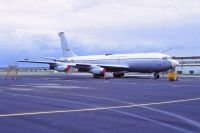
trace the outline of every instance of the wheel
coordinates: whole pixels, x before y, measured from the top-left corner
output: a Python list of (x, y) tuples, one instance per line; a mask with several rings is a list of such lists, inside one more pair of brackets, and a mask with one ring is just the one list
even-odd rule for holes
[(125, 74), (123, 73), (118, 74), (114, 73), (113, 76), (115, 78), (120, 78), (125, 76)]
[(95, 74), (94, 73), (93, 78), (103, 78), (105, 76), (102, 74)]
[(157, 73), (154, 74), (154, 79), (156, 79), (156, 80), (160, 78), (160, 75)]

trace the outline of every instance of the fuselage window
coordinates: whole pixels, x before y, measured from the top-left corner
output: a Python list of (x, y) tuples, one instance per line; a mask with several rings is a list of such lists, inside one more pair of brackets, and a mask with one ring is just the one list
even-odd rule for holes
[(168, 59), (166, 58), (168, 57), (163, 57), (164, 60)]
[(164, 60), (169, 59), (173, 59), (170, 57), (163, 57)]

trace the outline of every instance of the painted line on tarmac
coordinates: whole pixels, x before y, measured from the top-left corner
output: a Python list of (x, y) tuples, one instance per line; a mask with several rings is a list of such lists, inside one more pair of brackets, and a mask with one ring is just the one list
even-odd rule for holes
[(177, 127), (177, 126), (162, 122), (152, 119), (138, 115), (122, 111), (121, 111), (114, 109), (110, 109), (110, 110), (121, 114), (124, 115), (135, 118), (139, 118), (139, 119), (154, 123), (162, 126), (167, 127), (171, 129), (172, 129), (185, 133), (196, 133), (191, 131), (190, 130), (179, 127)]
[(22, 116), (39, 115), (51, 114), (64, 113), (82, 112), (95, 111), (107, 110), (116, 109), (130, 108), (134, 107), (149, 106), (156, 105), (160, 105), (176, 103), (180, 103), (194, 101), (199, 101), (200, 99), (200, 98), (194, 98), (190, 99), (186, 99), (170, 101), (160, 102), (147, 103), (141, 104), (124, 105), (120, 106), (114, 106), (104, 107), (88, 108), (82, 109), (66, 110), (58, 110), (52, 111), (36, 112), (21, 113), (5, 114), (0, 114), (0, 117), (5, 117)]
[(86, 81), (74, 80), (67, 80), (69, 79), (63, 81), (77, 82), (81, 82), (82, 83)]
[(27, 83), (27, 85), (32, 86), (45, 86), (43, 85), (52, 86), (58, 86), (62, 84), (58, 84), (54, 83), (56, 84), (52, 83), (45, 83), (41, 84), (35, 83)]
[(55, 86), (45, 85), (42, 85), (38, 86), (31, 86), (35, 88), (48, 89), (67, 89), (65, 90), (70, 89), (95, 89), (93, 88), (88, 87), (74, 86), (61, 86), (63, 85)]
[[(147, 121), (160, 125), (166, 127), (179, 131), (186, 133), (195, 133), (191, 131), (192, 130), (181, 128), (183, 127), (180, 127), (170, 124), (160, 121), (156, 120), (150, 118), (135, 114), (126, 112), (124, 111), (120, 111), (116, 109), (108, 109), (108, 110), (119, 113), (120, 114), (135, 118), (136, 118)], [(190, 124), (197, 126), (199, 129), (199, 123), (184, 117), (174, 114), (169, 112), (156, 109), (146, 106), (141, 106), (141, 107), (149, 110), (153, 110), (160, 113), (164, 114), (169, 113), (166, 115), (171, 116), (173, 116), (182, 120), (184, 120)], [(134, 104), (135, 103), (124, 101), (123, 101), (116, 99), (109, 98), (96, 96), (89, 96), (87, 95), (75, 94), (72, 93), (69, 95), (76, 96), (91, 98), (105, 100), (113, 101), (114, 102), (118, 102), (130, 105), (130, 104)]]
[[(156, 109), (151, 107), (145, 106), (141, 106), (141, 108), (142, 108), (156, 112), (169, 116), (179, 119), (188, 123), (199, 128), (200, 128), (200, 123), (189, 118), (187, 118), (178, 114), (177, 114), (170, 112), (162, 110)], [(71, 94), (69, 95), (76, 96), (85, 97), (89, 98), (98, 99), (106, 100), (116, 102), (127, 104), (132, 105), (130, 104), (134, 104), (136, 103), (121, 100), (110, 98), (95, 96), (82, 95), (78, 94)]]
[(20, 88), (12, 87), (7, 89), (11, 90), (22, 91), (29, 91), (34, 89), (24, 88)]
[[(142, 85), (157, 86), (166, 86), (179, 87), (193, 87), (200, 88), (200, 85), (193, 85), (185, 84), (181, 85), (175, 84), (152, 84), (146, 83), (148, 84), (143, 83)], [(126, 84), (139, 85), (141, 85), (140, 83), (135, 83), (121, 82), (110, 82), (113, 83)]]
[(19, 87), (27, 87), (29, 85), (17, 85), (14, 84), (10, 86)]
[[(110, 109), (106, 107), (106, 109), (99, 109), (102, 110), (108, 110), (119, 113), (123, 115), (126, 115), (134, 118), (138, 118), (142, 120), (148, 121), (153, 123), (161, 125), (172, 129), (186, 133), (194, 133), (189, 130), (182, 128), (176, 127), (178, 126), (171, 125), (167, 123), (162, 122), (149, 118), (134, 114), (122, 111), (117, 110), (112, 108)], [(32, 113), (25, 113), (25, 116), (30, 115), (36, 115), (49, 114), (62, 113), (66, 113), (66, 111), (62, 112), (64, 111), (60, 112), (54, 112), (56, 111), (52, 112), (53, 111), (49, 112), (42, 112), (42, 114), (40, 113), (41, 114), (37, 114), (40, 112), (35, 112), (34, 114)], [(24, 113), (21, 113), (16, 115), (12, 114), (9, 114), (9, 116), (5, 116), (5, 113), (4, 116), (0, 116), (0, 118), (3, 117), (9, 117), (24, 116)], [(97, 108), (99, 106), (91, 105), (93, 104), (88, 104), (80, 102), (73, 102), (75, 103), (83, 105), (85, 105)], [(75, 111), (66, 110), (69, 112), (79, 112), (88, 111), (88, 109), (84, 109), (86, 110), (73, 110)], [(103, 99), (107, 99), (107, 100), (110, 98), (100, 98)], [(36, 97), (39, 98), (45, 98), (43, 97)], [(66, 102), (66, 100), (61, 100), (64, 101)], [(71, 102), (69, 101), (67, 100), (67, 102)], [(13, 93), (8, 93), (11, 94)], [(119, 100), (118, 101), (119, 103)]]
[(173, 84), (142, 84), (145, 85), (160, 86), (164, 86), (163, 85), (175, 87), (195, 87), (199, 88), (200, 86), (198, 85), (189, 85), (185, 84), (181, 85)]
[[(81, 102), (68, 100), (64, 99), (60, 99), (49, 97), (37, 96), (25, 94), (20, 94), (8, 92), (0, 92), (0, 94), (4, 94), (5, 96), (5, 94), (13, 96), (25, 97), (34, 98), (46, 100), (51, 100), (59, 102), (71, 103), (76, 104), (87, 106), (91, 107), (91, 104), (89, 104)], [(92, 107), (94, 107), (93, 105)]]

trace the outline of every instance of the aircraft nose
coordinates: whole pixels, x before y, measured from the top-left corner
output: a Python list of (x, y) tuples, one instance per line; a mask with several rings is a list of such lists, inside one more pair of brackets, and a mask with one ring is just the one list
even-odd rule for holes
[(174, 67), (175, 67), (179, 65), (179, 62), (176, 60), (172, 60), (170, 61), (173, 68)]

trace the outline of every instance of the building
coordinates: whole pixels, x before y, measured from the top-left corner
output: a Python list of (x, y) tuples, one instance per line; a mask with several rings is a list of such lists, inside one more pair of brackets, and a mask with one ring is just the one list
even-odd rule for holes
[(179, 74), (183, 74), (196, 75), (200, 75), (200, 56), (192, 56), (190, 57), (172, 57), (175, 59), (179, 61), (180, 65), (180, 66), (177, 67), (176, 70)]

